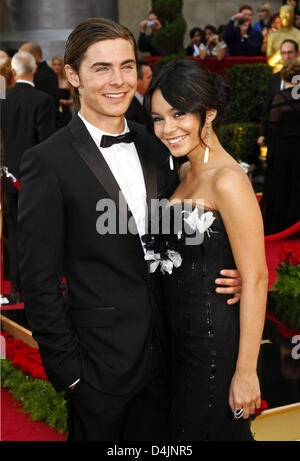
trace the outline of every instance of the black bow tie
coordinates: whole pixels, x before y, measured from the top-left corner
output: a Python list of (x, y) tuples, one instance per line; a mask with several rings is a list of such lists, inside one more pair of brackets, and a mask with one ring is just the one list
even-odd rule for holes
[(106, 148), (118, 143), (129, 143), (133, 142), (136, 135), (136, 131), (131, 131), (124, 134), (116, 136), (103, 135), (101, 139), (100, 147)]

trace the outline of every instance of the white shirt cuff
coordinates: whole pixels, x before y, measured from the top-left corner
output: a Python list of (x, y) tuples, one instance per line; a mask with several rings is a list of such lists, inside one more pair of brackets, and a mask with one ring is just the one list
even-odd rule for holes
[(69, 386), (69, 388), (76, 384), (80, 381), (80, 377), (79, 379), (77, 379), (74, 383)]

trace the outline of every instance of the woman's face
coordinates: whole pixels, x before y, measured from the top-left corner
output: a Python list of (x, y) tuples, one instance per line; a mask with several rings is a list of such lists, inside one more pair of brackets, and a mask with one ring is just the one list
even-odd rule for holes
[(258, 14), (259, 20), (265, 20), (267, 19), (269, 15), (267, 11), (259, 11)]
[(214, 34), (213, 33), (210, 29), (205, 29), (205, 40), (206, 42), (213, 37)]
[(276, 17), (274, 21), (271, 23), (271, 27), (272, 29), (276, 29), (277, 30), (281, 28), (281, 21), (279, 16), (277, 17)]
[(180, 111), (172, 107), (165, 99), (158, 88), (153, 94), (152, 99), (152, 117), (155, 135), (167, 146), (173, 156), (180, 157), (188, 154), (196, 148), (200, 143), (199, 133), (200, 121), (200, 116), (197, 114)]
[(197, 30), (194, 34), (193, 39), (196, 44), (199, 45), (201, 41), (201, 37), (202, 39), (200, 32), (198, 31)]
[(57, 59), (54, 59), (52, 63), (52, 67), (55, 73), (57, 74), (61, 74), (63, 69), (61, 61)]

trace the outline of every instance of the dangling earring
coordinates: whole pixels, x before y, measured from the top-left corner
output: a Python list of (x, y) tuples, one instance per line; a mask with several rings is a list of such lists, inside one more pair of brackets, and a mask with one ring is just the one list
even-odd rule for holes
[(205, 138), (206, 143), (206, 147), (204, 155), (204, 164), (207, 164), (209, 157), (209, 148), (208, 143), (210, 135), (210, 124), (207, 125), (207, 130)]
[(169, 165), (171, 170), (174, 170), (174, 163), (172, 155), (170, 155), (169, 158)]

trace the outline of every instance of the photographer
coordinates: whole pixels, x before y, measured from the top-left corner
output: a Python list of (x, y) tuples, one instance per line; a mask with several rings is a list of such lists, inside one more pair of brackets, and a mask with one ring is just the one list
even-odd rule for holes
[(204, 30), (205, 36), (205, 44), (201, 43), (200, 48), (200, 59), (203, 60), (208, 56), (215, 56), (219, 62), (221, 60), (225, 57), (227, 51), (227, 47), (224, 41), (219, 39), (219, 35), (218, 35), (216, 27), (211, 25), (207, 25)]
[[(156, 14), (152, 12), (149, 12), (148, 19), (141, 21), (140, 26), (140, 33), (138, 41), (138, 45), (139, 51), (144, 52), (149, 52), (153, 56), (159, 56), (163, 53), (153, 47), (151, 43), (152, 38), (155, 32), (159, 30), (162, 26)], [(147, 27), (151, 29), (151, 33), (147, 35), (145, 31)]]
[(199, 48), (204, 38), (204, 32), (201, 28), (197, 27), (194, 27), (190, 32), (190, 42), (186, 50), (187, 57), (188, 56), (199, 56), (200, 52), (199, 53)]
[(230, 55), (235, 56), (255, 56), (261, 54), (262, 38), (262, 34), (257, 30), (252, 27), (251, 23), (253, 16), (253, 11), (252, 6), (244, 5), (240, 8), (239, 12), (232, 16), (226, 28), (224, 35), (224, 39), (228, 46)]

